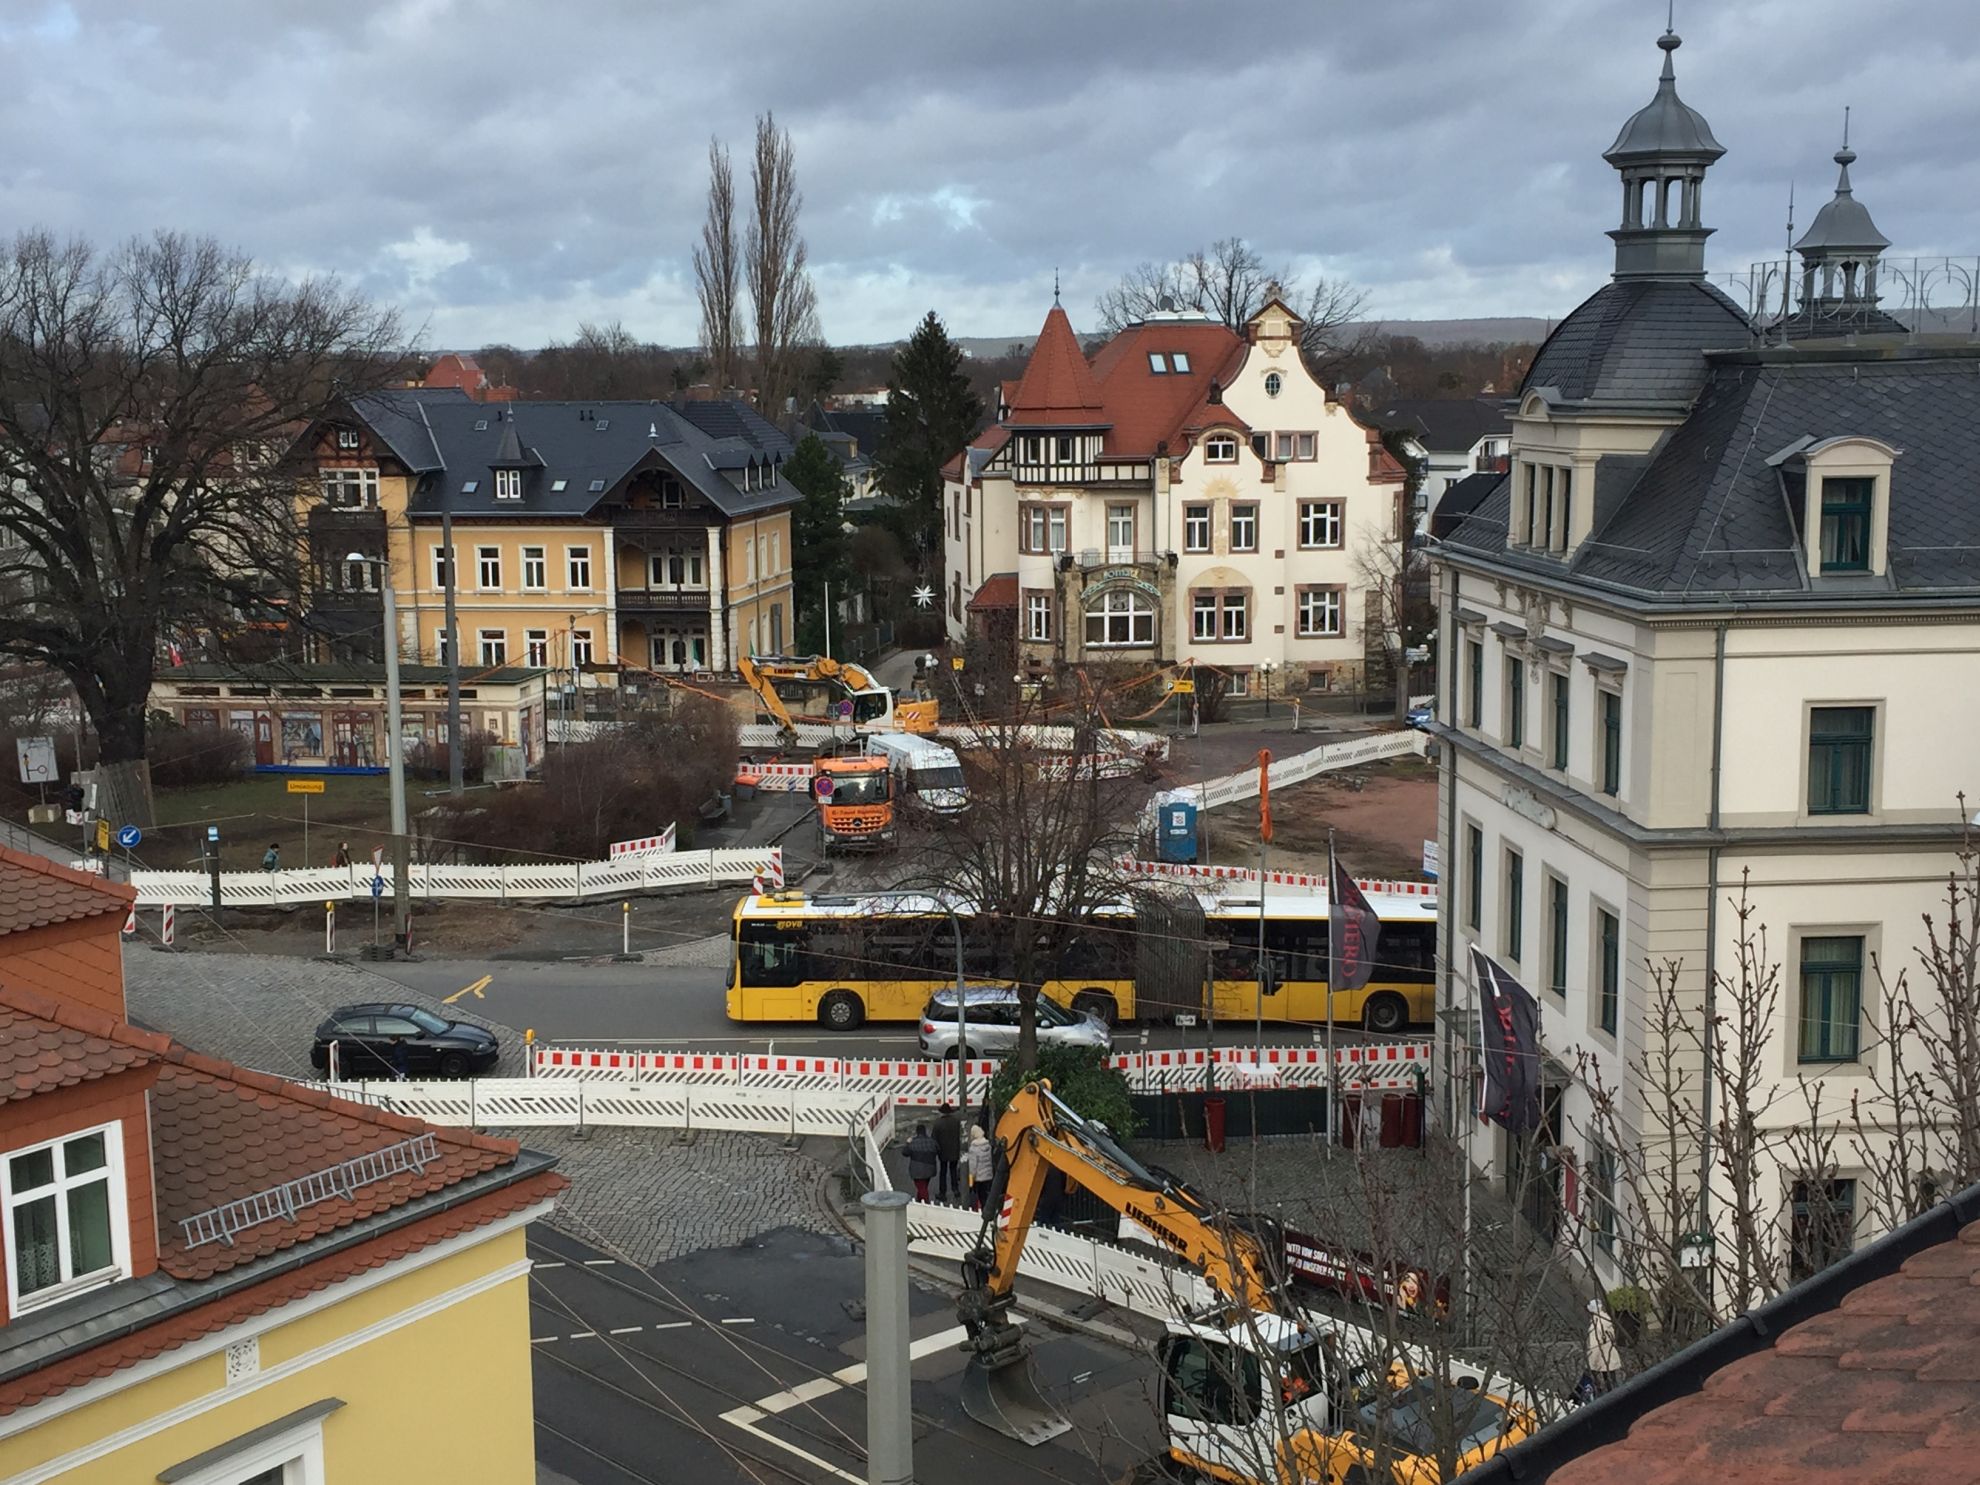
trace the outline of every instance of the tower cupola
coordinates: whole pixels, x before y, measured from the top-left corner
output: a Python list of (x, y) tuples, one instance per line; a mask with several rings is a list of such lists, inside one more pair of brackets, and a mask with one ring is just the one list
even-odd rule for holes
[(1665, 55), (1656, 94), (1650, 102), (1630, 118), (1604, 156), (1623, 178), (1622, 225), (1608, 233), (1616, 243), (1615, 279), (1703, 279), (1705, 240), (1712, 231), (1701, 222), (1701, 191), (1705, 171), (1725, 153), (1704, 117), (1677, 97), (1673, 57), (1682, 40), (1669, 29), (1656, 42)]
[(1873, 310), (1878, 300), (1877, 275), (1880, 255), (1891, 243), (1876, 227), (1866, 207), (1854, 197), (1849, 171), (1858, 156), (1849, 146), (1846, 114), (1842, 146), (1833, 157), (1840, 170), (1834, 197), (1820, 209), (1807, 231), (1792, 246), (1801, 259), (1801, 306), (1804, 313), (1837, 314)]

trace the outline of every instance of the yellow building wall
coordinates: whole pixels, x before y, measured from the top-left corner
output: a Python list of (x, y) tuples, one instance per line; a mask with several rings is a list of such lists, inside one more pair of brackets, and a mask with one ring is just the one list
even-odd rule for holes
[[(336, 1397), (346, 1404), (322, 1421), (325, 1472), (329, 1485), (381, 1485), (385, 1482), (469, 1482), (473, 1485), (533, 1485), (535, 1477), (527, 1274), (519, 1275), (258, 1387), (251, 1378), (237, 1386), (241, 1394), (61, 1474), (62, 1485), (130, 1485), (322, 1399)], [(517, 1228), (291, 1322), (272, 1314), (259, 1338), (261, 1375), (331, 1346), (525, 1258), (525, 1230)], [(0, 1481), (53, 1461), (175, 1409), (226, 1393), (224, 1352), (203, 1356), (0, 1442)]]
[(769, 653), (779, 646), (774, 636), (773, 608), (779, 611), (782, 649), (788, 650), (794, 643), (795, 618), (792, 579), (792, 531), (790, 510), (782, 510), (759, 517), (735, 520), (728, 528), (725, 557), (737, 647), (747, 652), (753, 645), (758, 653)]
[[(607, 660), (611, 588), (610, 533), (595, 526), (480, 527), (456, 521), (453, 542), (458, 563), (455, 598), (464, 667), (478, 664), (480, 630), (503, 631), (508, 665), (526, 665), (526, 631), (545, 629), (550, 666), (569, 666), (571, 628), (591, 631), (593, 659)], [(443, 546), (439, 527), (422, 522), (410, 531), (410, 580), (395, 592), (402, 625), (424, 663), (438, 663), (445, 620), (445, 593), (435, 578), (435, 555)], [(524, 589), (524, 548), (543, 547), (546, 583), (542, 590)], [(479, 553), (486, 546), (499, 554), (501, 586), (485, 589), (480, 586)], [(589, 586), (571, 586), (569, 548), (583, 547), (590, 556)]]

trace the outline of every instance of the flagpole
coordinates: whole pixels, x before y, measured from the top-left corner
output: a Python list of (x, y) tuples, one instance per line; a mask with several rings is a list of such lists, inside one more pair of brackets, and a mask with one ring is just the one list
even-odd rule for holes
[(1341, 931), (1341, 922), (1335, 900), (1335, 885), (1337, 878), (1334, 829), (1329, 827), (1329, 865), (1328, 880), (1329, 934), (1330, 950), (1327, 967), (1326, 1028), (1325, 1041), (1328, 1083), (1328, 1109), (1330, 1125), (1328, 1155), (1331, 1160), (1343, 1127), (1339, 1112), (1340, 1079), (1335, 1058), (1336, 968), (1340, 961), (1340, 954), (1333, 949), (1333, 935)]
[[(1468, 1345), (1474, 1342), (1475, 1310), (1473, 1283), (1473, 1140), (1479, 1119), (1478, 1111), (1468, 1095), (1463, 1104), (1465, 1121), (1463, 1147), (1463, 1190), (1461, 1244), (1462, 1282), (1464, 1301), (1464, 1332)], [(1472, 958), (1470, 966), (1471, 992), (1474, 1004), (1479, 1046), (1483, 1044), (1482, 1011), (1476, 960)], [(1468, 1044), (1461, 1075), (1475, 1081), (1475, 1076), (1468, 1067), (1472, 1055)]]
[(1269, 768), (1272, 756), (1269, 750), (1261, 749), (1258, 754), (1260, 797), (1259, 903), (1257, 958), (1257, 991), (1255, 1003), (1255, 1040), (1254, 1063), (1259, 1069), (1263, 1067), (1262, 1022), (1263, 1006), (1267, 991), (1266, 928), (1266, 877), (1267, 849), (1272, 833), (1269, 797)]

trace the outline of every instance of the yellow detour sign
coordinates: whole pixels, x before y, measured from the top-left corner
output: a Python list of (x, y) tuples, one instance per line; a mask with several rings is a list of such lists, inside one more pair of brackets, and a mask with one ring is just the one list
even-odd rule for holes
[(1171, 694), (1180, 695), (1193, 695), (1195, 691), (1194, 680), (1180, 678), (1172, 681)]
[(325, 781), (320, 779), (292, 778), (287, 781), (287, 792), (291, 794), (323, 794), (325, 790)]
[(98, 851), (109, 851), (111, 838), (111, 828), (107, 819), (99, 818), (96, 822), (96, 847)]
[(951, 661), (952, 669), (956, 671), (962, 671), (965, 667), (965, 659), (961, 656), (952, 656)]

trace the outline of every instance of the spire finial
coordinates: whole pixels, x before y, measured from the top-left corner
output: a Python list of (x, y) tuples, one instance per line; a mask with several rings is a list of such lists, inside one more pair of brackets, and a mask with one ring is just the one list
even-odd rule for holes
[(1849, 178), (1849, 167), (1858, 157), (1848, 144), (1850, 116), (1850, 107), (1846, 105), (1844, 122), (1842, 147), (1832, 157), (1839, 167), (1839, 175), (1837, 189), (1837, 195), (1851, 195), (1851, 184)]
[(1055, 306), (1060, 306), (1060, 276), (1058, 267), (1055, 264), (1054, 277), (1054, 302)]
[(1850, 114), (1851, 110), (1849, 105), (1845, 105), (1845, 115), (1842, 140), (1842, 146), (1844, 150), (1848, 148)]
[(1787, 241), (1791, 252), (1794, 236), (1794, 207), (1795, 203), (1794, 194), (1795, 189), (1793, 180), (1791, 178), (1788, 195), (1787, 229)]

